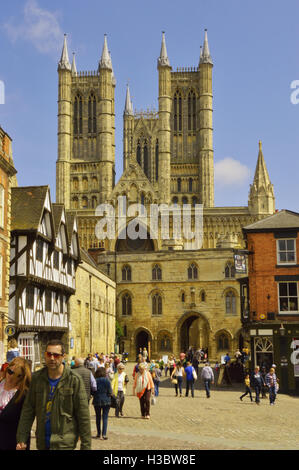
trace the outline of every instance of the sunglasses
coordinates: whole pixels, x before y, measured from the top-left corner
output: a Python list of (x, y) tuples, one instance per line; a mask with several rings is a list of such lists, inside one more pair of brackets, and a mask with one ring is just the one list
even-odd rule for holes
[(60, 353), (53, 353), (46, 351), (45, 353), (48, 358), (51, 358), (53, 355), (54, 359), (58, 359), (61, 355), (62, 356), (64, 355)]
[(13, 369), (8, 368), (6, 369), (8, 374), (11, 375), (15, 374), (19, 379), (21, 376), (22, 378), (22, 374), (16, 374), (17, 373), (12, 370)]

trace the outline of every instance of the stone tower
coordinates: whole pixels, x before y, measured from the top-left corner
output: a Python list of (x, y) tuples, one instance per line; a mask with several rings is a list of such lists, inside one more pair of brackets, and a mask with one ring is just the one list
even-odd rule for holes
[(135, 157), (154, 188), (159, 192), (161, 202), (171, 202), (179, 204), (188, 204), (202, 203), (206, 207), (214, 207), (214, 181), (212, 107), (212, 72), (213, 64), (209, 50), (207, 31), (205, 30), (204, 42), (198, 67), (180, 68), (173, 72), (168, 56), (164, 31), (162, 35), (162, 41), (160, 55), (158, 59), (159, 105), (158, 112), (150, 111), (133, 112), (132, 104), (127, 94), (124, 116), (124, 169), (127, 168), (127, 163), (130, 156)]
[(75, 57), (71, 66), (68, 55), (66, 36), (65, 36), (61, 59), (58, 65), (59, 90), (58, 97), (58, 158), (56, 166), (56, 202), (65, 204), (66, 209), (74, 209), (90, 216), (99, 203), (106, 201), (113, 188), (115, 179), (115, 126), (114, 103), (115, 81), (110, 53), (108, 49), (107, 39), (105, 34), (103, 48), (97, 71), (85, 72), (77, 72)]

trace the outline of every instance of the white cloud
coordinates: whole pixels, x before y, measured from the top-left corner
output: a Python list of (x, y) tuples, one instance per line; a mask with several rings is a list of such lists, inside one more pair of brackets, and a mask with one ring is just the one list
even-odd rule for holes
[(20, 39), (30, 41), (38, 51), (46, 54), (55, 52), (55, 55), (62, 46), (63, 34), (57, 18), (57, 13), (53, 13), (47, 10), (40, 8), (36, 0), (28, 0), (25, 5), (24, 10), (23, 21), (19, 24), (15, 24), (14, 19), (4, 24), (4, 29), (13, 43)]
[(235, 186), (242, 186), (249, 183), (251, 173), (249, 168), (245, 165), (238, 161), (230, 157), (228, 157), (215, 163), (214, 168), (215, 181), (215, 185), (223, 187), (232, 185)]

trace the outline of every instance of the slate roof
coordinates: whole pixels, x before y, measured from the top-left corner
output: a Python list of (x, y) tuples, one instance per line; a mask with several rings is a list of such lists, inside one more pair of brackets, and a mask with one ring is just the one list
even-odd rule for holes
[(287, 210), (284, 209), (272, 215), (252, 224), (243, 227), (244, 232), (266, 231), (270, 231), (288, 229), (299, 229), (299, 213)]

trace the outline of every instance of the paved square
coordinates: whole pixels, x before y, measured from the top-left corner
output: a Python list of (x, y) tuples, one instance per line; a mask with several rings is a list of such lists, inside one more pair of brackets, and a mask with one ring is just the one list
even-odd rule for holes
[[(259, 406), (251, 402), (247, 395), (241, 403), (239, 398), (243, 391), (242, 385), (229, 388), (212, 386), (211, 399), (207, 399), (200, 378), (196, 383), (195, 397), (175, 397), (174, 386), (170, 383), (170, 379), (163, 376), (160, 388), (160, 393), (156, 405), (151, 407), (151, 420), (145, 420), (140, 417), (139, 401), (137, 397), (132, 396), (132, 374), (133, 364), (128, 364), (126, 370), (130, 380), (124, 406), (124, 417), (118, 419), (114, 415), (114, 410), (110, 409), (108, 424), (108, 441), (92, 439), (92, 449), (119, 450), (216, 450), (286, 450), (299, 449), (299, 429), (298, 425), (299, 407), (299, 397), (278, 394), (276, 406), (270, 406), (268, 398), (262, 400)], [(96, 436), (96, 426), (94, 409), (91, 403), (90, 407), (91, 417), (92, 435)], [(32, 439), (32, 449), (36, 440)], [(185, 393), (185, 383), (182, 391)]]

